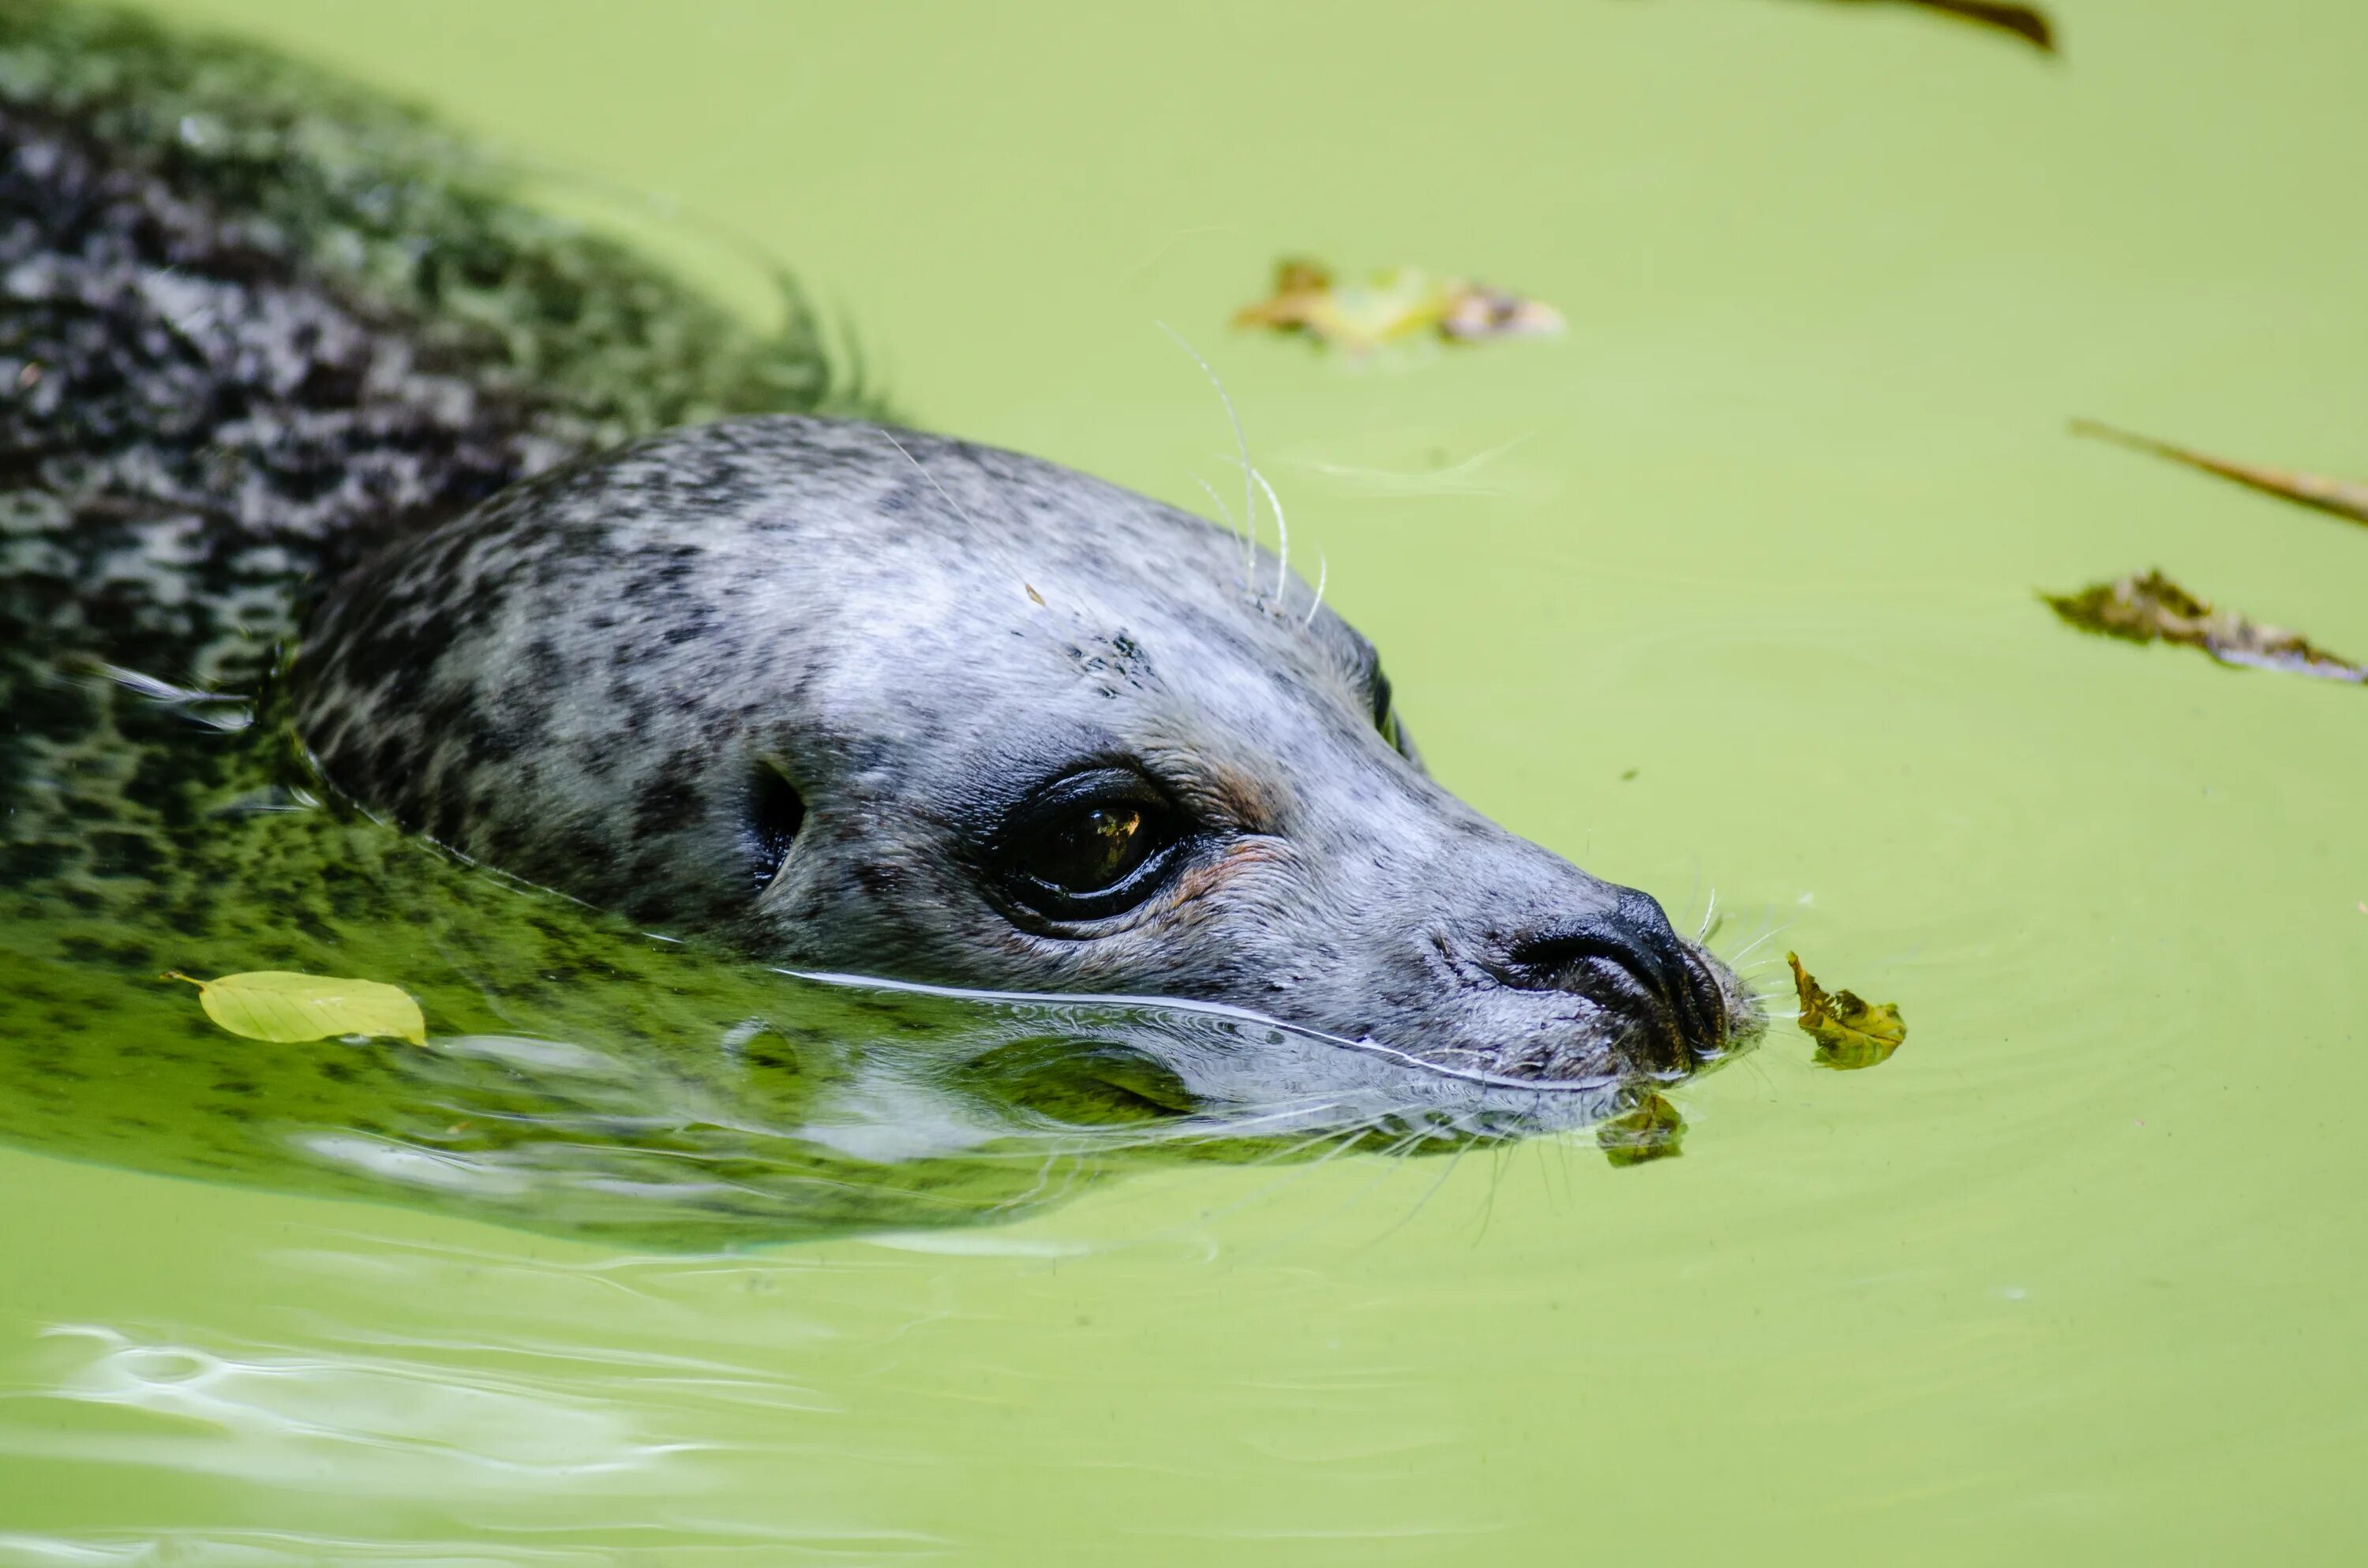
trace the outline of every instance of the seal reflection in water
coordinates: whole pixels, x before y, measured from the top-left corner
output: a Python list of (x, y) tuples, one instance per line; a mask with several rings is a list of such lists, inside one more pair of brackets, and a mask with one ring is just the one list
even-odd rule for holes
[(1600, 880), (1479, 817), (1423, 770), (1372, 646), (1271, 558), (1205, 520), (1047, 462), (996, 449), (859, 423), (774, 415), (676, 431), (530, 483), (350, 571), (311, 621), (294, 673), (299, 727), (331, 781), (396, 822), (482, 861), (668, 930), (705, 932), (776, 962), (1006, 991), (1113, 993), (1227, 1002), (1303, 1026), (1499, 1074), (1560, 1079), (1677, 1074), (1719, 1055), (1756, 1017), (1731, 972), (1674, 930), (1652, 897)]

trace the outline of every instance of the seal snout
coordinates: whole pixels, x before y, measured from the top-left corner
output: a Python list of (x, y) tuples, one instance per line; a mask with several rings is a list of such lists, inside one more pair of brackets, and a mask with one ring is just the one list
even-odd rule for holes
[(1658, 902), (1640, 890), (1619, 888), (1608, 909), (1558, 923), (1516, 940), (1508, 953), (1501, 978), (1520, 989), (1565, 992), (1585, 996), (1629, 1024), (1613, 1047), (1631, 1067), (1648, 1072), (1676, 1074), (1719, 1054), (1728, 1031), (1725, 994), (1702, 958), (1676, 934)]

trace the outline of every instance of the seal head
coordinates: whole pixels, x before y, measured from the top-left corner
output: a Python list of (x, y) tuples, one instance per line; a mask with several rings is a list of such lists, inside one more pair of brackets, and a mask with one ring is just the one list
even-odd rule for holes
[(862, 423), (767, 415), (675, 431), (528, 483), (347, 574), (313, 614), (295, 670), (301, 728), (329, 779), (368, 806), (472, 858), (679, 935), (702, 934), (782, 964), (999, 990), (1141, 994), (1221, 1002), (1464, 1067), (1555, 1080), (1681, 1072), (1717, 1056), (1758, 1023), (1755, 1006), (1724, 966), (1676, 933), (1650, 896), (1603, 881), (1484, 819), (1429, 778), (1396, 713), (1374, 647), (1267, 555), (1205, 520), (1039, 459)]

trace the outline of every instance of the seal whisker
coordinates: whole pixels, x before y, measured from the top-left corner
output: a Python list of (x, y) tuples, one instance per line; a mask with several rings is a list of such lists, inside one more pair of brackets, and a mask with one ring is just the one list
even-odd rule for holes
[(1230, 510), (1213, 486), (1200, 473), (1193, 472), (1189, 475), (1210, 497), (1227, 530), (1238, 533), (1239, 529)]
[[(985, 533), (974, 515), (962, 506), (891, 431), (884, 427), (874, 426), (874, 431), (902, 456), (966, 525), (982, 537)], [(1022, 585), (1030, 598), (1040, 605), (1044, 603), (1043, 598), (1031, 585), (1027, 584), (1022, 572)], [(1019, 565), (1015, 559), (1010, 562), (1017, 572)]]
[(1382, 1125), (1383, 1119), (1377, 1116), (1353, 1125), (1335, 1141), (1332, 1147), (1303, 1166), (1299, 1174), (1304, 1177), (1361, 1148), (1366, 1139)]
[[(1238, 531), (1230, 510), (1213, 486), (1196, 472), (1190, 475), (1209, 496), (1218, 511), (1228, 531)], [(1246, 569), (1237, 569), (1237, 581), (1247, 591), (1250, 586), (1250, 581)]]
[(1277, 519), (1278, 536), (1278, 574), (1275, 597), (1279, 608), (1287, 606), (1287, 587), (1289, 569), (1289, 546), (1287, 524), (1279, 496), (1261, 471), (1254, 466), (1246, 464), (1249, 476), (1265, 494)]
[[(1434, 1134), (1437, 1129), (1417, 1125), (1403, 1137), (1391, 1142), (1379, 1152), (1382, 1156), (1375, 1173), (1335, 1209), (1327, 1218), (1336, 1221), (1359, 1204), (1383, 1182), (1395, 1176), (1396, 1167), (1403, 1161), (1405, 1150)], [(1389, 1119), (1384, 1116), (1377, 1116), (1365, 1124), (1363, 1131), (1369, 1132), (1382, 1130)]]
[(876, 433), (900, 454), (963, 521), (974, 529), (979, 528), (976, 519), (951, 496), (892, 432), (883, 427), (875, 427)]
[[(1294, 1186), (1303, 1183), (1339, 1155), (1356, 1145), (1372, 1126), (1372, 1118), (1353, 1124), (1344, 1132), (1336, 1126), (1272, 1154), (1245, 1162), (1251, 1170), (1282, 1166), (1269, 1181), (1264, 1182), (1235, 1202), (1215, 1210), (1212, 1217), (1240, 1211), (1253, 1203), (1268, 1200)], [(1336, 1146), (1315, 1159), (1301, 1161), (1297, 1155), (1327, 1142)]]
[(1303, 622), (1303, 626), (1312, 626), (1313, 621), (1321, 608), (1326, 585), (1328, 576), (1328, 559), (1319, 548), (1319, 572), (1310, 608)]
[(1335, 1145), (1331, 1150), (1300, 1167), (1304, 1171), (1326, 1164), (1360, 1140), (1370, 1131), (1372, 1123), (1370, 1119), (1352, 1123), (1344, 1132), (1336, 1123), (1296, 1142), (1282, 1145), (1271, 1153), (1249, 1162), (1253, 1168), (1263, 1166), (1297, 1165), (1302, 1154), (1328, 1143)]
[(1176, 330), (1163, 321), (1156, 323), (1202, 369), (1218, 395), (1235, 437), (1241, 465), (1245, 472), (1245, 511), (1247, 550), (1245, 560), (1254, 562), (1256, 536), (1256, 502), (1251, 482), (1254, 471), (1251, 467), (1246, 436), (1236, 410), (1220, 378), (1206, 359)]
[(1787, 929), (1787, 926), (1771, 921), (1762, 933), (1727, 957), (1729, 966), (1741, 966), (1748, 955)]
[(1409, 1156), (1412, 1151), (1429, 1140), (1437, 1133), (1437, 1128), (1416, 1125), (1375, 1153), (1383, 1159), (1400, 1163)]
[(1279, 607), (1286, 604), (1289, 566), (1289, 544), (1287, 525), (1281, 505), (1273, 488), (1259, 470), (1252, 465), (1248, 472), (1266, 496), (1276, 518), (1278, 532), (1278, 571), (1276, 597)]
[(1464, 1156), (1474, 1145), (1469, 1141), (1457, 1147), (1444, 1165), (1444, 1168), (1410, 1209), (1370, 1244), (1377, 1244), (1402, 1229), (1423, 1211), (1444, 1187), (1459, 1168)]

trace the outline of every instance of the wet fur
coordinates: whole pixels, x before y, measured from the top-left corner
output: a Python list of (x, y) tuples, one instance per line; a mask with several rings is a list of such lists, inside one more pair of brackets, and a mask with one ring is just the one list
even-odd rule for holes
[[(1565, 1078), (1622, 1073), (1634, 1017), (1592, 974), (1527, 973), (1524, 952), (1613, 922), (1660, 924), (1659, 909), (1489, 824), (1436, 784), (1375, 712), (1382, 687), (1375, 651), (1279, 561), (1202, 519), (1036, 458), (863, 423), (769, 415), (678, 430), (535, 481), (355, 569), (313, 619), (293, 677), (300, 726), (329, 778), (396, 822), (473, 858), (670, 931), (699, 932), (780, 962), (999, 989), (1171, 995), (1232, 1002), (1311, 1027), (1502, 1072)], [(1207, 834), (1178, 876), (1134, 912), (1074, 927), (1031, 916), (997, 892), (995, 842), (1031, 789), (1085, 767), (1116, 764), (1149, 773)], [(779, 777), (808, 807), (787, 854), (748, 831), (753, 794)], [(1714, 960), (1694, 954), (1738, 1019), (1751, 1009)]]
[[(779, 334), (759, 336), (622, 250), (538, 214), (510, 197), (504, 176), (416, 117), (258, 51), (183, 37), (108, 12), (27, 2), (0, 12), (0, 695), (11, 729), (0, 756), (0, 888), (17, 911), (112, 905), (133, 933), (184, 864), (160, 840), (189, 827), (224, 774), (165, 744), (180, 720), (84, 673), (102, 662), (199, 692), (254, 693), (297, 628), (310, 589), (371, 548), (449, 518), (524, 478), (640, 433), (740, 410), (819, 408), (845, 396), (794, 294)], [(200, 915), (207, 898), (195, 890), (170, 901)]]

